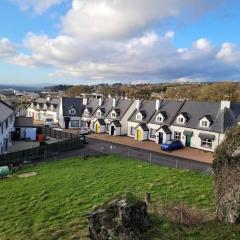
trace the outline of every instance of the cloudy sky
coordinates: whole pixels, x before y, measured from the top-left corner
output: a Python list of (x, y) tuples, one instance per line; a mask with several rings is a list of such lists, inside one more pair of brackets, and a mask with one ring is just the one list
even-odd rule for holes
[(239, 13), (240, 5), (240, 0), (116, 0), (0, 0), (0, 84), (34, 84), (45, 83), (88, 84), (122, 82), (131, 83), (154, 82), (213, 81), (234, 80), (240, 80), (240, 17)]

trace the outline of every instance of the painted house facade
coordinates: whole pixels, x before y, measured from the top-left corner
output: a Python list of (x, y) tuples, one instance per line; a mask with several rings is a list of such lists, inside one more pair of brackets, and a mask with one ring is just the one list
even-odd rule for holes
[(46, 99), (44, 98), (39, 98), (33, 101), (27, 110), (27, 117), (31, 117), (35, 120), (38, 121), (47, 122), (45, 121), (56, 123), (57, 125), (59, 118), (59, 110), (60, 100), (59, 98), (55, 98), (47, 97)]
[(156, 100), (155, 105), (155, 112), (154, 114), (150, 120), (147, 125), (149, 129), (149, 140), (151, 140), (159, 144), (163, 143), (173, 138), (172, 137), (171, 125), (178, 113), (184, 102), (180, 101), (166, 100), (159, 101), (161, 100)]
[(155, 101), (140, 100), (136, 100), (135, 104), (136, 103), (134, 111), (128, 121), (128, 131), (127, 135), (130, 137), (134, 138), (135, 140), (140, 141), (148, 140), (149, 136), (149, 129), (147, 125), (150, 120), (155, 112)]
[(15, 113), (14, 109), (4, 102), (0, 100), (0, 154), (3, 154), (8, 152), (11, 147), (12, 133), (14, 130), (14, 125), (15, 117), (16, 113)]
[(112, 108), (113, 104), (113, 98), (108, 98), (104, 100), (101, 98), (99, 98), (99, 105), (98, 107), (92, 116), (93, 126), (93, 131), (98, 134), (101, 133), (105, 133), (107, 130), (108, 132), (109, 124), (108, 122), (105, 122), (105, 120)]
[(62, 97), (60, 100), (59, 117), (59, 123), (60, 127), (65, 129), (74, 128), (80, 128), (81, 126), (81, 116), (84, 110), (83, 99), (83, 98), (66, 97)]
[(95, 113), (99, 106), (101, 106), (102, 102), (102, 100), (100, 97), (99, 99), (95, 98), (90, 99), (84, 98), (83, 97), (83, 102), (84, 108), (81, 119), (82, 123), (82, 125), (84, 128), (88, 128), (93, 131), (94, 131), (94, 117), (93, 117)]
[(217, 102), (202, 102), (186, 101), (183, 105), (171, 126), (172, 135), (172, 139), (176, 139), (181, 140), (184, 145), (190, 147), (196, 148), (208, 151), (214, 151), (224, 138), (224, 133), (226, 129), (232, 126), (236, 123), (238, 118), (240, 114), (240, 103), (232, 103), (227, 101)]
[(113, 104), (111, 109), (105, 119), (106, 125), (107, 126), (106, 131), (108, 134), (112, 136), (127, 135), (128, 129), (127, 127), (129, 118), (132, 114), (135, 108), (134, 100), (119, 98), (113, 98), (112, 104)]

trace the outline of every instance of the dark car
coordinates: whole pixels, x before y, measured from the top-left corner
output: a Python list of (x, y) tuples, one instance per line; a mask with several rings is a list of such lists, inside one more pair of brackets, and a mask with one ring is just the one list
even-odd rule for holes
[(170, 140), (162, 144), (161, 145), (161, 149), (165, 151), (169, 151), (173, 150), (182, 149), (184, 147), (181, 141), (179, 140)]

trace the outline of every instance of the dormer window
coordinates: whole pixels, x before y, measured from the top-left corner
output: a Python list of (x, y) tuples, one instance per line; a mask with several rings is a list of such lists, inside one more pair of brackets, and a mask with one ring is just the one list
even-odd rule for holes
[(100, 117), (101, 117), (102, 114), (100, 110), (97, 111), (97, 116)]
[(201, 127), (208, 127), (208, 121), (204, 120), (202, 120), (201, 123)]
[(179, 123), (183, 124), (185, 120), (183, 117), (178, 117), (178, 123)]
[(44, 105), (44, 109), (47, 109), (47, 105), (45, 103)]
[(140, 113), (139, 112), (136, 116), (136, 120), (138, 121), (142, 121), (142, 114)]
[(70, 116), (71, 115), (75, 115), (76, 114), (76, 110), (73, 108), (72, 107), (69, 111)]
[(54, 109), (54, 106), (52, 104), (50, 108), (53, 112)]
[(205, 116), (201, 119), (200, 120), (200, 127), (201, 127), (205, 128), (210, 127), (212, 121), (210, 116), (208, 115), (206, 116)]
[(39, 103), (38, 105), (37, 103), (37, 109), (41, 108), (40, 107)]
[(112, 118), (116, 118), (116, 112), (112, 112), (111, 115)]

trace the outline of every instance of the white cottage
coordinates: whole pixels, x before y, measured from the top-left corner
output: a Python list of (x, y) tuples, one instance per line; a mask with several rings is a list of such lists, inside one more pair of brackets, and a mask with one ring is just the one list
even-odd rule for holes
[(128, 123), (128, 135), (129, 137), (133, 137), (135, 140), (140, 141), (147, 140), (149, 135), (149, 129), (147, 125), (150, 120), (155, 112), (155, 102), (153, 101), (141, 100), (137, 100), (136, 102), (135, 109), (131, 117), (129, 118)]

